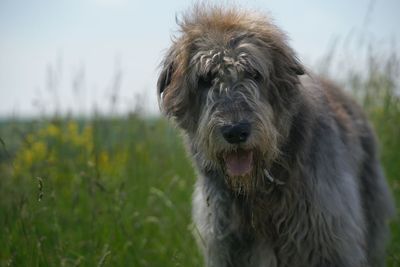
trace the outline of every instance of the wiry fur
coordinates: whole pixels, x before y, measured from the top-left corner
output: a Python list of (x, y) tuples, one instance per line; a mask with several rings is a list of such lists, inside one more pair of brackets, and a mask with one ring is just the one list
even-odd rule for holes
[[(289, 46), (283, 33), (264, 16), (254, 12), (225, 8), (197, 6), (180, 22), (181, 34), (173, 43), (166, 56), (158, 83), (161, 109), (169, 117), (173, 118), (184, 134), (188, 148), (199, 174), (194, 195), (193, 217), (200, 234), (199, 242), (204, 252), (207, 266), (228, 266), (311, 267), (315, 266), (368, 267), (384, 265), (384, 248), (388, 219), (393, 209), (389, 192), (379, 162), (374, 135), (360, 108), (338, 88), (328, 82), (306, 73)], [(228, 177), (224, 165), (224, 155), (239, 149), (253, 150), (254, 159), (252, 172), (244, 177)], [(220, 130), (223, 125), (248, 120), (252, 128), (250, 138), (243, 144), (230, 144), (223, 139)]]

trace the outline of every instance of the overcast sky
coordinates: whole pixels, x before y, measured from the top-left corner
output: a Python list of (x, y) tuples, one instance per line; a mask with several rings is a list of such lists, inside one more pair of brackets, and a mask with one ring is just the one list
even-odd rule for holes
[[(175, 16), (192, 5), (190, 1), (172, 1), (84, 0), (0, 0), (0, 116), (17, 115), (33, 115), (42, 112), (52, 113), (56, 109), (62, 112), (91, 113), (95, 107), (102, 112), (109, 112), (111, 108), (110, 99), (114, 88), (119, 88), (116, 108), (120, 111), (130, 110), (139, 103), (149, 112), (153, 113), (158, 110), (155, 91), (159, 63), (163, 54), (170, 44), (170, 36), (176, 32)], [(249, 1), (235, 1), (242, 7), (256, 8), (272, 15), (276, 22), (290, 37), (292, 46), (306, 65), (311, 66), (325, 53), (335, 38), (343, 39), (347, 36), (364, 34), (379, 45), (400, 42), (399, 20), (400, 0), (339, 0), (331, 1), (319, 0), (299, 1), (279, 0)]]

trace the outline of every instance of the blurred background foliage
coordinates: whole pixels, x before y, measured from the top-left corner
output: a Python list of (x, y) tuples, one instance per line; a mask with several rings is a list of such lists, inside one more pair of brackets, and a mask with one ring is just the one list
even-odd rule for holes
[[(191, 197), (195, 175), (176, 130), (162, 118), (144, 116), (137, 107), (127, 115), (114, 115), (106, 116), (94, 113), (91, 117), (81, 118), (65, 115), (43, 116), (31, 119), (13, 118), (3, 119), (0, 123), (0, 266), (202, 266), (202, 260), (192, 234), (195, 230), (191, 222)], [(330, 76), (352, 94), (364, 108), (375, 128), (380, 141), (382, 162), (398, 207), (400, 207), (400, 119), (399, 58), (395, 52), (384, 58), (369, 49), (362, 70), (340, 68), (339, 76), (322, 67), (331, 65), (329, 54), (320, 64), (323, 74)], [(387, 261), (389, 267), (400, 266), (400, 219), (398, 214), (391, 222), (392, 232)]]
[(56, 118), (27, 121), (9, 120), (1, 122), (0, 130), (3, 146), (1, 151), (0, 172), (2, 176), (0, 183), (0, 226), (3, 233), (0, 237), (0, 266), (168, 266), (199, 266), (199, 256), (191, 235), (192, 228), (190, 220), (190, 198), (194, 175), (175, 130), (168, 127), (165, 121), (160, 119), (144, 119), (134, 113), (124, 118), (97, 118), (82, 120), (71, 118)]

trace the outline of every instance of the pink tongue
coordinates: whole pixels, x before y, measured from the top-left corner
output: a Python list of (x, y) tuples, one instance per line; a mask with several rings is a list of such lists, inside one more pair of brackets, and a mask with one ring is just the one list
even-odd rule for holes
[(227, 172), (229, 176), (243, 176), (250, 172), (252, 168), (252, 151), (238, 150), (240, 151), (228, 153), (225, 157), (225, 161)]

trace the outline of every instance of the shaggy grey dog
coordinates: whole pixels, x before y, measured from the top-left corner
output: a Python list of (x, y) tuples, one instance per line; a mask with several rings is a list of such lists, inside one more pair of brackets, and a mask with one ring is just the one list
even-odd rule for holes
[(198, 173), (193, 203), (193, 217), (199, 233), (199, 243), (203, 250), (207, 266), (330, 267), (368, 267), (384, 265), (384, 250), (387, 233), (387, 221), (393, 210), (391, 198), (379, 161), (374, 134), (359, 106), (332, 83), (307, 73), (287, 43), (284, 34), (266, 17), (258, 13), (229, 8), (197, 6), (180, 21), (181, 35), (175, 39), (165, 58), (158, 83), (161, 110), (174, 120), (182, 132)]

